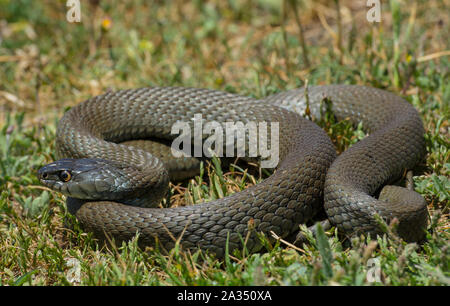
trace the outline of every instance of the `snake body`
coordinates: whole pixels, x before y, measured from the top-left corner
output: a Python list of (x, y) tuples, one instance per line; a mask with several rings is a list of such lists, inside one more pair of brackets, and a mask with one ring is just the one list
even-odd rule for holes
[[(140, 245), (154, 245), (156, 241), (166, 249), (172, 248), (179, 237), (184, 248), (200, 248), (223, 256), (227, 243), (230, 249), (241, 248), (244, 240), (249, 251), (258, 251), (261, 247), (257, 233), (263, 233), (269, 236), (272, 231), (280, 237), (286, 237), (298, 231), (299, 224), (308, 222), (324, 207), (330, 222), (346, 233), (380, 233), (379, 225), (375, 219), (376, 214), (388, 222), (398, 218), (398, 232), (406, 241), (417, 241), (423, 238), (427, 220), (426, 202), (417, 194), (399, 187), (388, 187), (377, 197), (382, 186), (401, 178), (406, 169), (411, 169), (425, 154), (424, 130), (419, 114), (407, 101), (387, 91), (363, 86), (330, 85), (308, 87), (308, 98), (311, 111), (318, 115), (321, 102), (325, 97), (331, 100), (333, 112), (337, 119), (349, 118), (354, 124), (362, 123), (369, 135), (336, 158), (335, 149), (325, 132), (313, 123), (299, 115), (305, 107), (305, 94), (303, 89), (289, 90), (260, 100), (213, 90), (175, 87), (147, 88), (110, 92), (92, 98), (70, 109), (58, 123), (56, 142), (58, 154), (63, 159), (43, 167), (38, 173), (42, 183), (67, 195), (67, 204), (85, 229), (102, 238), (107, 234), (118, 241), (130, 240), (138, 231)], [(202, 114), (203, 121), (234, 122), (279, 122), (279, 163), (274, 173), (261, 183), (227, 197), (195, 205), (162, 209), (145, 207), (157, 204), (168, 190), (168, 174), (191, 170), (195, 162), (188, 158), (168, 159), (164, 161), (138, 147), (122, 142), (131, 140), (156, 138), (171, 141), (178, 135), (171, 135), (171, 126), (181, 121), (191, 124), (195, 114)], [(67, 174), (61, 179), (61, 171), (69, 171), (69, 181), (65, 182)]]

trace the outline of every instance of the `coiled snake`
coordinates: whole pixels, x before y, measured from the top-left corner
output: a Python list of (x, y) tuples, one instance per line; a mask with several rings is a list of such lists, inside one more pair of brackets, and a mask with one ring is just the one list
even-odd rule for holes
[[(365, 86), (331, 85), (308, 87), (308, 98), (311, 111), (318, 116), (321, 102), (324, 98), (330, 99), (334, 115), (339, 119), (349, 118), (354, 125), (362, 122), (364, 128), (370, 135), (352, 146), (337, 158), (334, 147), (324, 131), (298, 114), (305, 106), (304, 89), (282, 92), (261, 100), (213, 90), (188, 88), (147, 88), (106, 93), (92, 98), (70, 109), (58, 123), (56, 142), (58, 154), (63, 159), (40, 168), (38, 175), (42, 183), (68, 196), (67, 204), (85, 229), (102, 238), (106, 234), (118, 241), (132, 239), (138, 231), (140, 245), (154, 245), (155, 239), (168, 250), (174, 246), (174, 238), (180, 238), (184, 248), (201, 248), (223, 256), (227, 242), (230, 249), (241, 248), (245, 237), (247, 250), (256, 251), (262, 247), (255, 232), (262, 232), (269, 236), (271, 231), (284, 238), (298, 231), (299, 224), (306, 223), (325, 207), (329, 221), (344, 233), (380, 233), (379, 225), (374, 216), (378, 215), (388, 222), (398, 218), (398, 232), (406, 241), (417, 241), (423, 238), (427, 221), (426, 203), (417, 193), (400, 187), (387, 187), (378, 195), (384, 185), (399, 179), (407, 169), (411, 169), (425, 154), (424, 129), (418, 113), (408, 102), (390, 92)], [(177, 135), (171, 135), (171, 127), (176, 123), (182, 121), (192, 125), (195, 114), (201, 114), (204, 121), (233, 122), (279, 122), (279, 162), (274, 174), (255, 186), (221, 199), (194, 205), (170, 208), (143, 208), (158, 203), (168, 190), (168, 176), (188, 172), (198, 165), (193, 158), (156, 157), (160, 151), (153, 142), (123, 141), (142, 139), (156, 139), (173, 140)], [(149, 148), (153, 155), (140, 148)]]

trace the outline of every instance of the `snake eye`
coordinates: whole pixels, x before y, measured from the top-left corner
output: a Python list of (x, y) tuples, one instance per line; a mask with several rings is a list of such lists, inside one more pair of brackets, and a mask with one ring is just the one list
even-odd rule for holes
[(60, 172), (59, 176), (62, 181), (67, 182), (71, 179), (72, 176), (70, 172), (66, 170), (64, 170)]

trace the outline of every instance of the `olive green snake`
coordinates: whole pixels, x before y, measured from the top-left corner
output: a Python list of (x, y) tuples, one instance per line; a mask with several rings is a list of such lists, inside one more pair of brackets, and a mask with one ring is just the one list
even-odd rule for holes
[[(397, 186), (384, 186), (400, 179), (406, 170), (413, 168), (425, 155), (424, 128), (418, 112), (407, 101), (392, 93), (371, 87), (351, 85), (309, 86), (306, 96), (304, 89), (288, 90), (260, 100), (215, 90), (177, 87), (160, 87), (122, 90), (93, 97), (67, 111), (57, 126), (56, 144), (58, 156), (63, 159), (42, 167), (37, 175), (43, 184), (66, 195), (69, 211), (75, 215), (84, 229), (101, 238), (109, 237), (117, 241), (127, 241), (139, 234), (138, 243), (143, 246), (159, 245), (170, 250), (178, 238), (184, 249), (204, 249), (222, 257), (227, 246), (230, 250), (245, 247), (252, 252), (262, 249), (259, 232), (269, 237), (273, 234), (283, 238), (295, 235), (300, 225), (309, 222), (324, 209), (330, 223), (346, 234), (381, 234), (376, 215), (388, 222), (397, 219), (397, 233), (407, 241), (418, 241), (423, 239), (427, 222), (427, 206), (422, 197), (413, 191)], [(158, 156), (158, 149), (151, 150), (158, 138), (169, 143), (178, 135), (172, 134), (171, 127), (179, 121), (192, 125), (195, 114), (201, 114), (203, 121), (234, 122), (263, 122), (279, 124), (279, 162), (273, 174), (258, 184), (226, 197), (199, 204), (167, 208), (154, 208), (166, 194), (170, 177), (189, 172), (198, 165), (198, 159), (185, 157)], [(338, 156), (330, 139), (322, 129), (300, 115), (308, 101), (308, 109), (314, 116), (320, 116), (321, 103), (326, 97), (331, 103), (333, 115), (339, 120), (347, 119), (356, 125), (360, 123), (369, 135)]]

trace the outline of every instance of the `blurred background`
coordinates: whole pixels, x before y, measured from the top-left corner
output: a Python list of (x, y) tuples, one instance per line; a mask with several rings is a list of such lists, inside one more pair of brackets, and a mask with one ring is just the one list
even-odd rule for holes
[[(417, 94), (418, 90), (436, 90), (440, 85), (425, 77), (442, 71), (448, 77), (449, 41), (449, 0), (415, 1), (381, 1), (380, 22), (369, 22), (367, 16), (370, 8), (365, 0), (278, 0), (162, 1), (134, 0), (122, 1), (80, 0), (81, 22), (68, 22), (69, 1), (0, 0), (0, 123), (4, 122), (6, 113), (20, 111), (27, 113), (26, 120), (41, 120), (48, 117), (59, 117), (66, 106), (70, 106), (107, 90), (148, 86), (186, 86), (214, 88), (259, 97), (275, 92), (304, 85), (306, 79), (312, 84), (343, 83), (366, 84), (389, 89), (406, 94)], [(445, 96), (449, 97), (448, 87)]]

